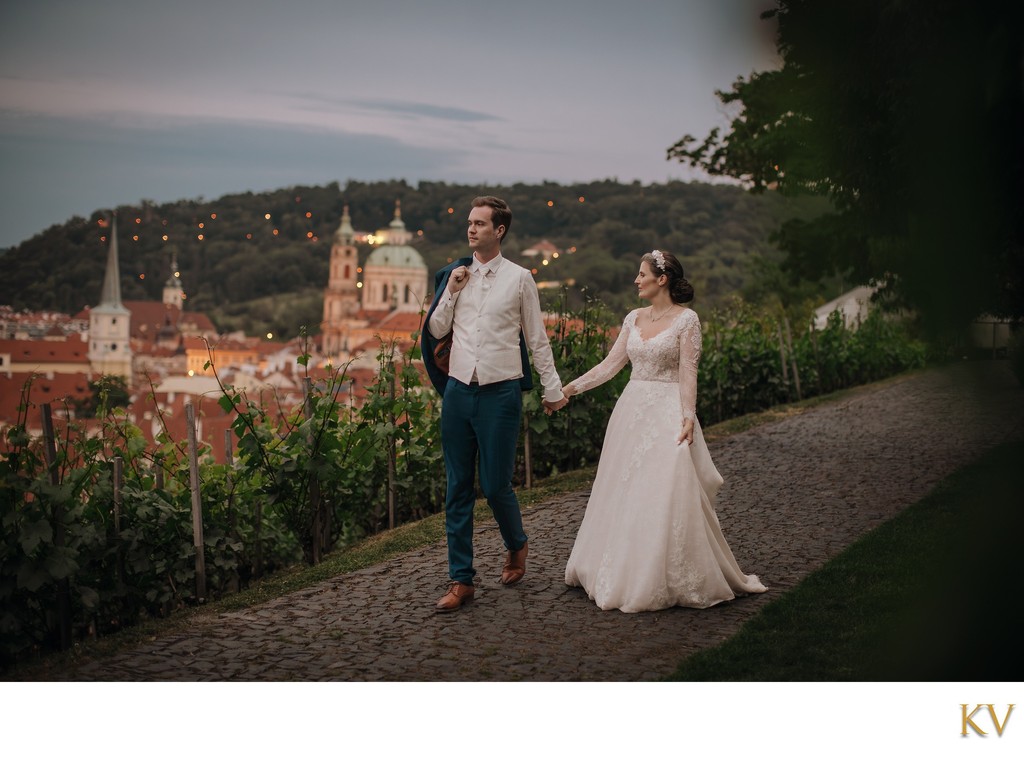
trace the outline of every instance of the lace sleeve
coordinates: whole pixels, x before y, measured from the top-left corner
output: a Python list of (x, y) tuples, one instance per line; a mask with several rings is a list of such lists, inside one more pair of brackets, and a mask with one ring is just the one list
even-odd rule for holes
[(698, 367), (702, 351), (702, 335), (700, 321), (695, 312), (689, 311), (692, 316), (688, 315), (680, 332), (679, 341), (679, 388), (681, 404), (684, 419), (696, 420), (696, 404)]
[(577, 393), (581, 393), (605, 383), (617, 374), (626, 365), (628, 358), (626, 347), (631, 320), (633, 313), (631, 312), (624, 321), (616, 340), (608, 354), (602, 361), (587, 372), (570, 383), (575, 389)]

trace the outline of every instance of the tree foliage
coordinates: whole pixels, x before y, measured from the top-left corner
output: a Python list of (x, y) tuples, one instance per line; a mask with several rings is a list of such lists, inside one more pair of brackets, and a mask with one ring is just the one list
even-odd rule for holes
[(811, 193), (829, 198), (835, 211), (812, 220), (788, 221), (775, 238), (787, 255), (786, 266), (793, 275), (810, 279), (837, 272), (858, 283), (884, 280), (902, 303), (916, 309), (934, 334), (962, 324), (984, 310), (1020, 318), (1024, 313), (1024, 55), (1024, 13), (1020, 4), (988, 0), (970, 3), (947, 0), (779, 0), (777, 8), (764, 14), (778, 23), (777, 44), (783, 67), (736, 80), (730, 92), (717, 93), (723, 104), (737, 112), (728, 132), (713, 129), (701, 142), (689, 134), (668, 149), (668, 157), (700, 167), (712, 174), (740, 178), (755, 193), (773, 187), (788, 195)]
[[(433, 271), (466, 252), (465, 219), (472, 198), (480, 194), (499, 194), (510, 202), (515, 217), (503, 250), (510, 258), (538, 269), (538, 280), (573, 280), (617, 312), (637, 303), (632, 284), (640, 254), (658, 246), (679, 255), (703, 305), (712, 305), (749, 284), (754, 260), (780, 261), (781, 253), (768, 239), (769, 232), (788, 217), (811, 218), (826, 208), (819, 199), (793, 200), (774, 194), (754, 198), (736, 186), (675, 182), (647, 185), (606, 180), (570, 186), (551, 183), (489, 187), (422, 182), (415, 186), (399, 181), (287, 188), (270, 192), (229, 195), (212, 201), (194, 200), (118, 208), (119, 250), (124, 300), (159, 300), (174, 257), (177, 262), (189, 310), (206, 312), (222, 331), (241, 330), (253, 335), (270, 331), (284, 339), (296, 335), (297, 324), (319, 324), (332, 239), (347, 204), (356, 230), (371, 232), (389, 225), (399, 199), (403, 221), (415, 237), (412, 243)], [(73, 314), (98, 301), (102, 286), (109, 228), (100, 225), (110, 211), (97, 211), (89, 219), (75, 218), (1, 253), (0, 301), (18, 308), (51, 309)], [(546, 266), (519, 253), (545, 238), (566, 252)], [(358, 253), (364, 262), (371, 249), (364, 245)]]

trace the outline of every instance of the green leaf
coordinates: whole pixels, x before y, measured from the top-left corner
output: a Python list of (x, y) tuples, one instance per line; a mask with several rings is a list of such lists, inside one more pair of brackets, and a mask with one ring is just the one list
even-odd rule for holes
[(41, 520), (29, 523), (23, 528), (20, 540), (22, 550), (26, 555), (30, 555), (42, 543), (51, 543), (53, 539), (53, 531), (51, 525), (46, 520)]

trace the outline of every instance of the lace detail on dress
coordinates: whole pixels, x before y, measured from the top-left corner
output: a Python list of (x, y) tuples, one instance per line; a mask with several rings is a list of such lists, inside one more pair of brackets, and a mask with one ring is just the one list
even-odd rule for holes
[(642, 466), (645, 458), (658, 441), (661, 432), (646, 422), (649, 413), (654, 415), (665, 414), (667, 404), (675, 403), (671, 392), (665, 393), (669, 389), (665, 383), (640, 380), (631, 377), (629, 385), (631, 392), (642, 411), (631, 418), (627, 427), (628, 433), (635, 438), (636, 442), (632, 448), (629, 461), (622, 471), (623, 482), (630, 480)]
[(628, 357), (633, 366), (631, 379), (674, 383), (680, 381), (680, 351), (679, 336), (697, 316), (691, 309), (686, 309), (675, 317), (671, 325), (659, 333), (648, 339), (644, 339), (635, 323), (637, 311), (632, 312), (627, 319), (630, 333), (627, 348)]

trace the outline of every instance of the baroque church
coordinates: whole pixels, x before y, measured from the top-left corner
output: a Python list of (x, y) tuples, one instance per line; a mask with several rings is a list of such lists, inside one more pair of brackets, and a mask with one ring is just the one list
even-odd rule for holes
[(341, 363), (360, 353), (374, 350), (382, 339), (408, 340), (418, 330), (430, 292), (427, 266), (418, 251), (409, 245), (413, 237), (402, 220), (400, 202), (396, 201), (395, 215), (388, 228), (364, 238), (375, 246), (362, 267), (358, 265), (357, 235), (352, 225), (347, 205), (344, 209), (340, 225), (334, 236), (330, 256), (329, 279), (324, 295), (321, 350), (326, 363)]

